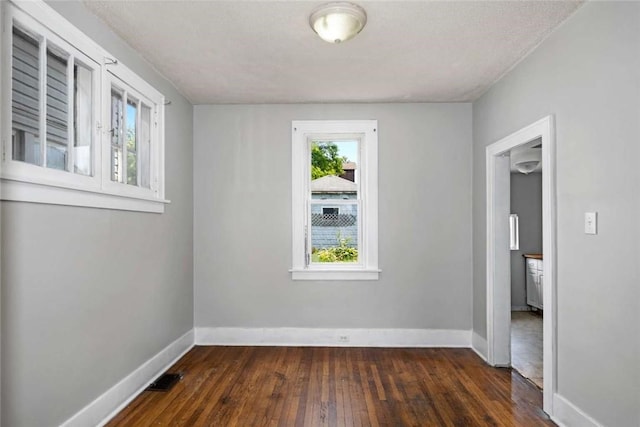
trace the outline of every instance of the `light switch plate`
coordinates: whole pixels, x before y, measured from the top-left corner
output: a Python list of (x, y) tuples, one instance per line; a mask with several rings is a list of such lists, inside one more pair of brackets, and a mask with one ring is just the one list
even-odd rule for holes
[(590, 234), (594, 235), (597, 234), (597, 213), (595, 212), (586, 212), (585, 215), (584, 224), (585, 234)]

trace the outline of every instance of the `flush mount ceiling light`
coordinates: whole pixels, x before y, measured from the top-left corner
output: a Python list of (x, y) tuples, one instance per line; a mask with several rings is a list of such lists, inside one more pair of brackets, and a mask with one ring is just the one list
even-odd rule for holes
[(366, 13), (364, 9), (354, 4), (346, 2), (335, 2), (326, 4), (319, 7), (312, 12), (309, 19), (310, 27), (324, 40), (331, 43), (340, 43), (349, 40), (357, 35), (365, 26), (367, 19)]
[(541, 148), (524, 148), (522, 149), (514, 149), (511, 153), (511, 162), (517, 171), (524, 174), (529, 174), (537, 169), (541, 162)]

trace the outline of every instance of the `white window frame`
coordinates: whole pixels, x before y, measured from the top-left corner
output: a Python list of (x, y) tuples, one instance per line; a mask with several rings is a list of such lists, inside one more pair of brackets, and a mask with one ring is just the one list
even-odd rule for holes
[[(311, 121), (292, 121), (292, 266), (290, 270), (293, 280), (378, 280), (380, 271), (378, 267), (378, 129), (377, 120), (311, 120)], [(308, 209), (311, 193), (310, 189), (311, 177), (310, 166), (311, 140), (348, 140), (358, 140), (359, 144), (359, 187), (357, 200), (324, 200), (324, 204), (358, 203), (359, 222), (360, 220), (358, 263), (310, 263), (311, 256), (310, 233), (310, 213)]]
[[(103, 74), (103, 122), (110, 127), (111, 119), (111, 88), (115, 86), (142, 103), (151, 107), (151, 132), (152, 140), (161, 141), (164, 133), (158, 123), (158, 118), (163, 107), (163, 99), (161, 95), (155, 94), (155, 99), (149, 98), (154, 96), (154, 90), (145, 82), (127, 69), (110, 66), (107, 72)], [(149, 189), (118, 182), (111, 180), (111, 153), (110, 128), (106, 136), (106, 140), (102, 145), (102, 185), (108, 192), (118, 192), (123, 195), (142, 199), (149, 198), (152, 193), (154, 199), (164, 193), (163, 184), (157, 177), (159, 165), (164, 154), (161, 150), (154, 155), (154, 149), (161, 148), (152, 144), (150, 158), (151, 188)], [(140, 184), (140, 159), (138, 155), (138, 184)], [(122, 159), (126, 164), (126, 149)], [(126, 115), (126, 99), (123, 99)], [(137, 123), (137, 129), (140, 130), (140, 123)], [(139, 91), (144, 89), (144, 93)]]
[[(0, 22), (2, 34), (0, 79), (2, 98), (0, 110), (2, 156), (0, 160), (0, 199), (16, 201), (161, 213), (168, 202), (164, 197), (164, 96), (41, 0), (22, 2), (10, 0), (0, 3)], [(92, 141), (91, 176), (31, 164), (13, 159), (12, 150), (12, 29), (14, 25), (24, 32), (41, 41), (46, 39), (75, 58), (92, 71)], [(114, 78), (118, 80), (152, 109), (151, 116), (150, 189), (126, 184), (111, 182), (110, 167), (104, 168), (110, 157), (110, 120), (105, 120), (105, 114), (109, 112), (110, 96), (104, 96)], [(40, 128), (40, 143), (46, 146), (46, 135)], [(41, 107), (47, 95), (41, 89)], [(46, 70), (45, 64), (41, 62), (40, 67)], [(70, 157), (71, 167), (73, 171), (73, 158)], [(41, 82), (41, 88), (46, 86), (46, 82)], [(70, 124), (73, 119), (69, 110)], [(47, 111), (39, 111), (42, 116)]]
[(510, 238), (510, 250), (519, 250), (520, 247), (519, 242), (519, 218), (517, 214), (510, 214), (509, 220)]

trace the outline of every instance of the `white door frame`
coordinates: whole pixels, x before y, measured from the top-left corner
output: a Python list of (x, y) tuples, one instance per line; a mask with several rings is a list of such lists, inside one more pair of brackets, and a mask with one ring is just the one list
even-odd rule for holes
[(510, 324), (504, 325), (505, 318), (509, 320), (511, 307), (510, 294), (510, 266), (502, 266), (505, 255), (509, 256), (509, 246), (500, 244), (500, 237), (508, 234), (508, 211), (503, 219), (505, 196), (508, 201), (509, 195), (504, 195), (504, 174), (509, 172), (504, 166), (503, 156), (513, 148), (539, 138), (542, 140), (542, 154), (543, 264), (544, 273), (543, 290), (544, 315), (543, 320), (543, 409), (548, 415), (553, 415), (553, 396), (557, 389), (557, 340), (556, 271), (557, 242), (556, 237), (556, 176), (555, 153), (555, 126), (553, 116), (548, 116), (486, 147), (487, 242), (487, 357), (488, 363), (493, 366), (510, 366)]

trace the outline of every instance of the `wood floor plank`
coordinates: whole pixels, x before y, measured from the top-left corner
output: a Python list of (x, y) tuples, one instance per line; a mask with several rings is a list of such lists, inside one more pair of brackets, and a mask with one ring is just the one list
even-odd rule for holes
[(540, 391), (514, 371), (489, 367), (470, 349), (421, 349), (246, 347), (211, 346), (194, 348), (175, 364), (169, 371), (183, 373), (184, 378), (168, 392), (143, 392), (109, 422), (106, 426), (225, 426), (445, 426), (555, 426), (541, 409), (542, 396)]

